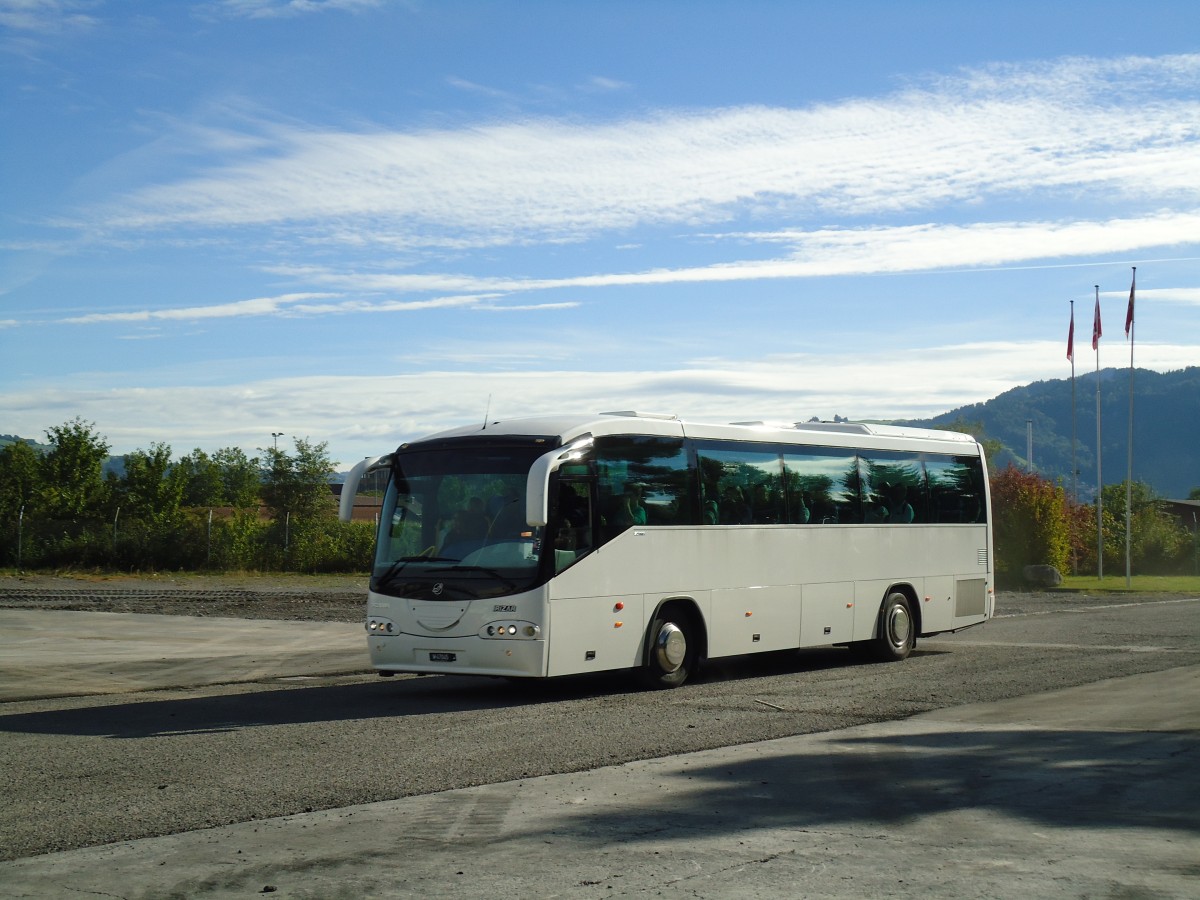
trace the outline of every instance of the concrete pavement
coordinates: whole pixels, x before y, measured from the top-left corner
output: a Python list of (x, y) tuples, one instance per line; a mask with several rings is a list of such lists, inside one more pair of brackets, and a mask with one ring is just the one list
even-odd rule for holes
[(294, 676), (338, 674), (370, 670), (363, 624), (286, 621), (143, 614), (46, 610), (0, 609), (0, 702), (196, 686)]
[[(998, 702), (945, 709), (902, 720), (654, 760), (236, 825), (0, 863), (0, 889), (6, 896), (241, 897), (262, 893), (280, 897), (744, 897), (1198, 897), (1200, 886), (1200, 667), (1190, 666)], [(280, 635), (293, 630), (310, 653), (322, 652), (308, 624), (199, 620), (227, 630), (231, 647), (263, 624)], [(245, 653), (222, 654), (214, 631), (210, 663), (215, 671)], [(8, 666), (9, 621), (0, 617), (0, 657)], [(161, 639), (146, 637), (143, 644), (161, 658)], [(127, 643), (124, 663), (135, 668), (136, 651)], [(130, 635), (118, 620), (103, 626)], [(280, 637), (282, 657), (296, 651)], [(262, 656), (262, 634), (251, 634)]]

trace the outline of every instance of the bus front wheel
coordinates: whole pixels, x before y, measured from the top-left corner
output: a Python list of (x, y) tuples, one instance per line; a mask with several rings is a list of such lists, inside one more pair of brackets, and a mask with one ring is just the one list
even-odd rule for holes
[(884, 662), (904, 660), (915, 646), (915, 624), (908, 599), (903, 593), (893, 592), (886, 597), (880, 610), (879, 633), (870, 646), (873, 657)]
[(686, 615), (672, 610), (659, 611), (652, 623), (648, 635), (649, 644), (646, 664), (642, 671), (643, 681), (647, 686), (654, 688), (673, 688), (682, 685), (696, 668), (697, 648), (690, 620)]

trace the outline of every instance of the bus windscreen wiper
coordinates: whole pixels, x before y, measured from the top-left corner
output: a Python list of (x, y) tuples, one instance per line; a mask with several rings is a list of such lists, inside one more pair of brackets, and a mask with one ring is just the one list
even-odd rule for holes
[(382, 587), (391, 583), (395, 578), (409, 563), (421, 561), (430, 562), (447, 562), (456, 563), (461, 561), (455, 558), (417, 555), (413, 556), (403, 557), (397, 560), (381, 575), (374, 579), (376, 585)]

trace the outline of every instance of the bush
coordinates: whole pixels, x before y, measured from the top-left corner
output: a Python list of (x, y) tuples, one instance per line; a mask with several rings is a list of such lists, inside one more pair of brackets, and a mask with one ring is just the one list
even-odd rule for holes
[(1052, 566), (1061, 572), (1066, 569), (1069, 559), (1070, 540), (1065, 492), (1040, 476), (1022, 472), (1011, 465), (992, 478), (992, 497), (995, 549), (995, 569), (998, 577), (1011, 584), (1019, 581), (1026, 566)]
[(292, 526), (285, 565), (289, 571), (312, 573), (363, 571), (370, 569), (374, 542), (374, 526), (368, 522), (343, 522), (337, 519), (324, 518), (308, 520)]

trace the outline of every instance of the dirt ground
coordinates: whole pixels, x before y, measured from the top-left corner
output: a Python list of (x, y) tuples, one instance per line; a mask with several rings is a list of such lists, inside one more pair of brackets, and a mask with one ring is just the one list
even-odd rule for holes
[(364, 617), (368, 580), (366, 576), (269, 574), (197, 575), (59, 575), (23, 574), (0, 576), (0, 608), (47, 609), (315, 621), (359, 621)]

